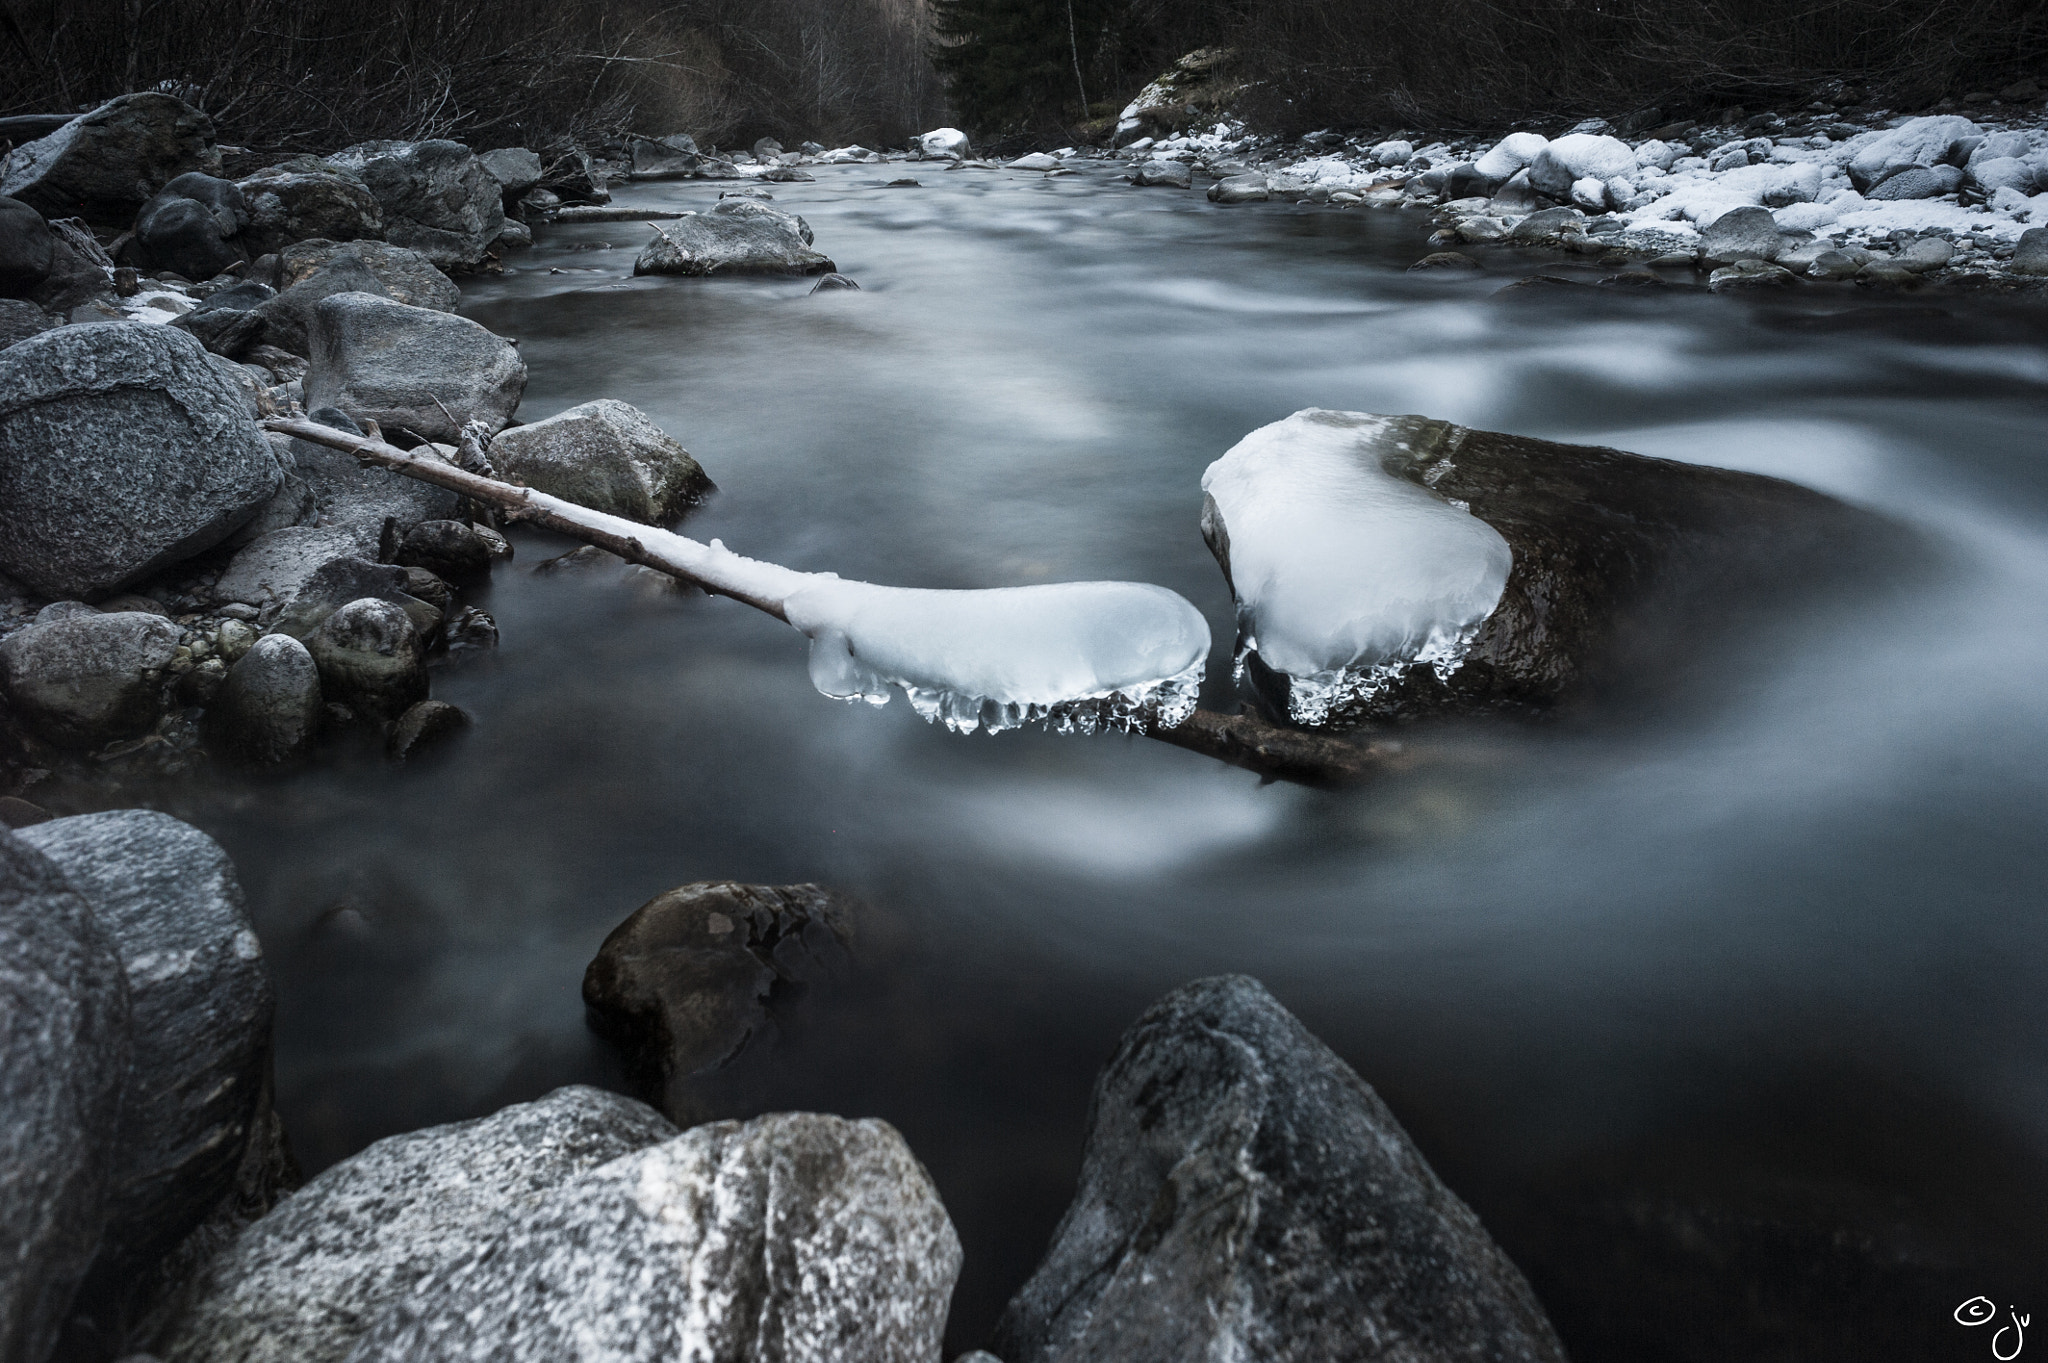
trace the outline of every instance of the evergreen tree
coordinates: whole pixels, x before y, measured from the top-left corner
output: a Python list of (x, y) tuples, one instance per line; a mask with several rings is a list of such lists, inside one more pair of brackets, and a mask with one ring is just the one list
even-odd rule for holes
[[(943, 41), (934, 51), (934, 63), (947, 80), (954, 104), (968, 124), (983, 130), (1018, 128), (1059, 121), (1078, 122), (1087, 116), (1081, 105), (1089, 70), (1104, 47), (1114, 6), (1101, 0), (934, 0), (937, 30)], [(1089, 89), (1089, 98), (1101, 98), (1106, 91)]]

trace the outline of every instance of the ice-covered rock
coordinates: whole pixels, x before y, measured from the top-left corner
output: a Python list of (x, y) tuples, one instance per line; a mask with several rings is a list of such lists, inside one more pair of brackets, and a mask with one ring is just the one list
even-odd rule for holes
[(929, 158), (948, 158), (958, 160), (966, 157), (970, 151), (970, 143), (967, 134), (955, 128), (945, 127), (921, 134), (914, 141), (920, 155)]
[(1529, 166), (1550, 143), (1543, 135), (1531, 132), (1510, 133), (1498, 142), (1473, 164), (1478, 173), (1498, 183), (1503, 181)]
[(1798, 203), (1776, 210), (1772, 216), (1778, 228), (1783, 232), (1813, 231), (1833, 224), (1838, 221), (1838, 213), (1832, 206), (1819, 203)]
[(1163, 998), (1128, 1030), (1094, 1087), (1079, 1187), (1042, 1264), (1007, 1307), (993, 1343), (1005, 1363), (1180, 1363), (1197, 1359), (1303, 1363), (1345, 1360), (1564, 1363), (1565, 1353), (1527, 1283), (1470, 1210), (1438, 1177), (1378, 1095), (1254, 980), (1241, 976), (1196, 980)]
[(1480, 625), (1497, 604), (1513, 559), (1506, 541), (1492, 527), (1427, 489), (1387, 470), (1380, 455), (1382, 442), (1402, 443), (1395, 419), (1311, 408), (1251, 433), (1205, 470), (1203, 529), (1239, 604), (1239, 652), (1290, 678), (1289, 713), (1298, 723), (1321, 723), (1335, 703), (1379, 688), (1413, 665), (1453, 671)]
[(2017, 157), (1992, 157), (1981, 161), (1973, 159), (1968, 174), (1989, 198), (2000, 190), (2009, 188), (2023, 195), (2031, 195), (2039, 182), (2037, 169), (2029, 162)]
[(1555, 199), (1567, 198), (1575, 182), (1587, 178), (1602, 181), (1634, 172), (1638, 165), (1634, 150), (1617, 138), (1597, 134), (1573, 133), (1547, 143), (1531, 160), (1528, 167), (1532, 186), (1539, 192)]
[(1376, 144), (1368, 154), (1371, 161), (1381, 167), (1393, 167), (1406, 164), (1414, 155), (1414, 147), (1408, 140), (1390, 139)]
[(1043, 720), (1064, 731), (1138, 727), (1151, 718), (1171, 726), (1191, 713), (1210, 641), (1206, 621), (1188, 601), (1165, 588), (1128, 582), (1083, 582), (962, 591), (896, 588), (826, 577), (815, 578), (784, 600), (790, 623), (812, 640), (810, 670), (813, 683), (824, 695), (882, 705), (898, 685), (919, 714), (965, 734), (983, 726), (993, 732)]

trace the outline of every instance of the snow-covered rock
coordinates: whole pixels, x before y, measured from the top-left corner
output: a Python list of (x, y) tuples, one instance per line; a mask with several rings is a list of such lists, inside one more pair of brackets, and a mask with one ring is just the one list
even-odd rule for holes
[(1504, 181), (1530, 165), (1549, 144), (1547, 139), (1540, 134), (1529, 132), (1510, 133), (1498, 142), (1474, 163), (1475, 169), (1481, 174), (1497, 182)]
[(2039, 183), (2036, 169), (2030, 162), (2012, 156), (1973, 160), (1969, 168), (1969, 175), (1988, 198), (2002, 189), (2012, 189), (2022, 196), (2031, 195)]
[(929, 158), (964, 159), (970, 152), (970, 142), (967, 134), (955, 128), (945, 127), (921, 134), (914, 141), (920, 155)]
[(1640, 144), (1635, 150), (1639, 167), (1653, 167), (1666, 172), (1679, 157), (1686, 154), (1686, 149), (1681, 146), (1653, 139)]
[(1390, 139), (1377, 144), (1369, 151), (1369, 158), (1375, 164), (1382, 167), (1393, 167), (1406, 164), (1414, 155), (1414, 146), (1406, 140)]
[(1006, 165), (1007, 169), (1043, 172), (1059, 169), (1062, 163), (1058, 157), (1042, 152), (1034, 152), (1017, 158)]
[(1846, 167), (1857, 188), (1867, 192), (1871, 186), (1907, 167), (1930, 167), (1941, 163), (1966, 159), (1956, 154), (1959, 144), (1982, 135), (1980, 128), (1968, 118), (1954, 115), (1937, 115), (1911, 119), (1899, 127), (1849, 140)]
[(1567, 198), (1575, 182), (1589, 177), (1600, 181), (1634, 172), (1638, 164), (1633, 149), (1615, 137), (1575, 132), (1550, 142), (1529, 162), (1530, 182), (1537, 191), (1556, 199)]

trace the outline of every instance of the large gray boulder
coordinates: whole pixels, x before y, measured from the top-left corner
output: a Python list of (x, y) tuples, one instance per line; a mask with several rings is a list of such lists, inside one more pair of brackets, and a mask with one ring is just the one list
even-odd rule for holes
[(273, 766), (303, 758), (317, 738), (323, 713), (323, 693), (316, 663), (303, 643), (290, 635), (274, 633), (263, 636), (230, 669), (219, 696), (205, 713), (216, 747), (233, 760), (248, 766)]
[(498, 183), (504, 201), (509, 203), (539, 184), (543, 175), (543, 166), (538, 154), (522, 146), (490, 150), (479, 154), (477, 158)]
[[(272, 987), (232, 863), (213, 838), (177, 819), (154, 811), (129, 810), (52, 820), (20, 831), (18, 837), (51, 858), (88, 902), (121, 959), (130, 1007), (132, 1043), (112, 1171), (106, 1228), (77, 1309), (116, 1319), (135, 1306), (130, 1288), (202, 1223), (233, 1188), (252, 1135), (267, 1112), (267, 1079), (273, 1005)], [(119, 1333), (113, 1319), (100, 1324), (104, 1333)]]
[(427, 256), (417, 250), (385, 242), (366, 240), (315, 239), (301, 241), (284, 249), (279, 256), (279, 287), (287, 289), (307, 280), (339, 260), (352, 259), (361, 263), (391, 297), (402, 303), (449, 313), (455, 310), (461, 298), (460, 287)]
[(693, 140), (686, 135), (676, 135), (660, 139), (633, 138), (629, 146), (631, 173), (635, 179), (664, 179), (687, 178), (698, 170), (704, 160)]
[(835, 271), (832, 260), (811, 248), (812, 235), (801, 218), (750, 200), (724, 200), (708, 212), (696, 213), (656, 227), (656, 235), (639, 254), (634, 267), (635, 275), (813, 275)]
[(248, 209), (249, 223), (243, 236), (253, 257), (282, 251), (296, 243), (318, 240), (340, 243), (383, 236), (383, 221), (378, 202), (365, 183), (353, 173), (309, 157), (297, 157), (259, 171), (238, 183)]
[(642, 1103), (589, 1088), (571, 1087), (484, 1118), (387, 1138), (324, 1172), (243, 1232), (208, 1268), (190, 1309), (158, 1351), (171, 1363), (339, 1363), (382, 1316), (534, 1209), (548, 1194), (581, 1174), (675, 1135), (675, 1127)]
[(543, 492), (604, 512), (652, 524), (672, 523), (716, 488), (689, 451), (634, 407), (616, 400), (599, 399), (572, 408), (537, 423), (506, 429), (492, 443), (490, 456), (501, 472)]
[(1168, 994), (1128, 1031), (1095, 1086), (1079, 1188), (1042, 1264), (1004, 1312), (993, 1348), (1008, 1363), (1171, 1363), (1200, 1358), (1251, 1358), (1273, 1363), (1322, 1363), (1326, 1360), (1463, 1360), (1469, 1363), (1563, 1363), (1565, 1354), (1527, 1284), (1470, 1211), (1438, 1178), (1375, 1092), (1251, 978), (1201, 980)]
[(0, 298), (24, 299), (47, 279), (53, 266), (55, 243), (45, 220), (34, 208), (16, 199), (0, 197)]
[(388, 431), (406, 430), (425, 440), (454, 444), (467, 421), (481, 420), (493, 433), (508, 424), (527, 382), (527, 370), (515, 347), (474, 321), (361, 291), (328, 296), (315, 306), (304, 401), (307, 408), (336, 407), (359, 419), (368, 417)]
[(445, 270), (468, 270), (481, 265), (504, 224), (501, 183), (467, 146), (450, 140), (440, 139), (409, 143), (385, 141), (356, 144), (326, 159), (358, 175), (378, 201), (387, 241), (416, 250)]
[(1768, 208), (1754, 206), (1743, 206), (1729, 210), (1713, 220), (1702, 233), (1701, 257), (1710, 264), (1725, 265), (1747, 259), (1774, 262), (1789, 244)]
[(25, 201), (48, 218), (82, 217), (96, 226), (127, 228), (144, 202), (175, 177), (192, 170), (218, 176), (222, 167), (211, 118), (167, 93), (145, 92), (121, 96), (69, 122), (57, 131), (15, 148), (0, 164), (0, 194)]
[(181, 634), (174, 623), (144, 611), (99, 614), (88, 609), (80, 613), (34, 623), (0, 640), (0, 687), (20, 718), (41, 737), (62, 747), (87, 749), (145, 732), (161, 717), (166, 670), (175, 656)]
[(245, 258), (241, 235), (249, 220), (248, 208), (240, 189), (231, 182), (194, 171), (175, 177), (144, 205), (136, 218), (135, 239), (144, 263), (150, 269), (166, 269), (192, 280), (209, 280)]
[(0, 569), (52, 598), (88, 598), (109, 592), (220, 542), (278, 491), (283, 475), (241, 389), (194, 337), (176, 328), (139, 323), (108, 323), (67, 327), (29, 338), (0, 353)]
[(701, 1104), (692, 1084), (741, 1060), (754, 1038), (775, 1030), (766, 1002), (775, 991), (818, 985), (844, 968), (851, 931), (848, 904), (818, 885), (758, 886), (727, 881), (693, 883), (673, 889), (644, 904), (609, 934), (586, 970), (582, 990), (592, 1027), (621, 1049), (637, 1085), (680, 1121), (698, 1115)]
[(94, 1256), (105, 1221), (130, 1045), (129, 1008), (121, 959), (87, 903), (55, 863), (12, 833), (0, 829), (0, 1227), (0, 1358), (40, 1363), (54, 1346), (67, 1309)]
[(703, 1126), (585, 1173), (475, 1242), (374, 1323), (348, 1357), (351, 1363), (391, 1363), (430, 1358), (446, 1363), (662, 1363), (679, 1358), (788, 1360), (792, 1363), (939, 1363), (945, 1317), (961, 1260), (959, 1242), (928, 1175), (893, 1128), (882, 1121), (789, 1113)]
[(289, 603), (319, 570), (335, 560), (360, 554), (368, 548), (355, 530), (345, 526), (286, 526), (264, 533), (237, 552), (213, 590), (218, 601), (237, 602), (261, 608)]

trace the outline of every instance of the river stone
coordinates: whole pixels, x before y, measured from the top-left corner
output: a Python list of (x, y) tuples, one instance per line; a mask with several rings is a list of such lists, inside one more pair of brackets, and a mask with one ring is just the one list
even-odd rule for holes
[[(304, 639), (344, 604), (370, 598), (405, 607), (409, 599), (405, 591), (411, 570), (353, 555), (345, 555), (321, 565), (299, 587), (287, 608), (274, 619), (273, 631)], [(421, 629), (421, 622), (415, 619), (415, 629)]]
[(0, 639), (0, 686), (22, 720), (40, 736), (63, 747), (87, 749), (147, 731), (162, 714), (165, 673), (179, 647), (180, 629), (171, 622), (144, 612), (93, 613), (36, 623)]
[(51, 317), (33, 303), (20, 299), (0, 298), (0, 350), (62, 325), (61, 321)]
[(47, 279), (53, 264), (54, 242), (46, 221), (34, 208), (17, 199), (0, 197), (0, 297), (23, 299)]
[(452, 313), (462, 298), (459, 286), (427, 256), (418, 251), (384, 242), (366, 240), (350, 241), (315, 239), (298, 242), (281, 251), (279, 265), (280, 287), (288, 288), (314, 276), (317, 272), (343, 258), (359, 261), (383, 286), (383, 291), (401, 303)]
[(1587, 220), (1585, 213), (1576, 207), (1562, 206), (1545, 209), (1531, 213), (1517, 222), (1507, 235), (1509, 241), (1520, 244), (1539, 244), (1556, 242), (1569, 231), (1583, 231)]
[(2048, 227), (2036, 227), (2028, 230), (2019, 237), (2008, 268), (2013, 273), (2031, 276), (2048, 275)]
[(1708, 283), (1709, 290), (1716, 293), (1742, 292), (1785, 288), (1797, 283), (1797, 277), (1790, 269), (1764, 260), (1743, 259), (1711, 271)]
[(651, 524), (671, 523), (715, 490), (715, 486), (687, 450), (634, 407), (614, 399), (597, 399), (533, 424), (506, 429), (491, 443), (490, 456), (502, 473), (539, 490), (597, 510)]
[(257, 1120), (269, 1058), (274, 993), (232, 863), (213, 838), (176, 818), (149, 810), (127, 810), (52, 820), (17, 834), (53, 860), (82, 894), (121, 958), (130, 1004), (132, 1044), (114, 1163), (106, 1232), (91, 1276), (113, 1289), (143, 1273), (201, 1223), (230, 1191)]
[(173, 178), (191, 170), (218, 176), (222, 167), (211, 118), (167, 93), (144, 92), (124, 95), (74, 119), (55, 132), (15, 148), (0, 164), (0, 194), (20, 199), (50, 219), (80, 216), (97, 226), (128, 228), (141, 205)]
[(1908, 167), (1888, 176), (1864, 192), (1870, 201), (1893, 201), (1931, 199), (1954, 193), (1962, 184), (1965, 174), (1959, 167), (1944, 165), (1932, 167)]
[(1186, 162), (1155, 159), (1143, 162), (1130, 172), (1129, 179), (1135, 187), (1166, 187), (1186, 189), (1192, 186), (1192, 167)]
[(610, 933), (585, 972), (582, 989), (592, 1027), (620, 1048), (637, 1085), (677, 1118), (698, 1115), (691, 1084), (736, 1061), (755, 1036), (776, 1025), (766, 1003), (775, 988), (819, 983), (843, 969), (851, 933), (849, 905), (819, 885), (759, 886), (721, 881), (687, 884), (649, 900)]
[(424, 520), (406, 531), (399, 541), (393, 562), (406, 567), (424, 569), (433, 578), (461, 581), (488, 574), (492, 561), (490, 549), (467, 523), (450, 519)]
[(91, 302), (101, 306), (80, 316), (80, 321), (94, 321), (114, 315), (106, 309), (112, 300), (112, 262), (80, 219), (63, 219), (49, 223), (53, 247), (51, 270), (42, 283), (28, 293), (28, 299), (49, 313), (65, 316)]
[(785, 1113), (702, 1126), (583, 1174), (476, 1241), (381, 1316), (348, 1357), (350, 1362), (531, 1360), (535, 1363), (662, 1363), (674, 1359), (860, 1360), (864, 1363), (938, 1363), (948, 1303), (962, 1259), (958, 1239), (928, 1175), (893, 1128), (881, 1120)]
[[(1909, 573), (1925, 560), (1923, 543), (1896, 523), (1803, 487), (1766, 476), (1456, 426), (1426, 417), (1316, 412), (1321, 421), (1360, 425), (1356, 457), (1463, 505), (1506, 539), (1513, 559), (1499, 602), (1479, 628), (1458, 666), (1440, 675), (1430, 664), (1411, 665), (1371, 696), (1333, 708), (1331, 724), (1341, 727), (1434, 713), (1535, 713), (1659, 691), (1679, 678), (1719, 675), (1727, 664), (1711, 648), (1811, 595)], [(1275, 718), (1287, 715), (1288, 679), (1268, 669), (1253, 650), (1246, 658), (1247, 697)], [(1204, 510), (1203, 533), (1229, 578), (1229, 529), (1211, 505)]]
[(970, 153), (970, 141), (967, 134), (957, 129), (945, 127), (919, 135), (913, 139), (913, 145), (920, 155), (927, 158), (965, 159)]
[(260, 608), (289, 602), (318, 570), (334, 560), (355, 555), (364, 549), (358, 534), (345, 527), (289, 526), (266, 532), (238, 551), (212, 591), (217, 601), (239, 602)]
[(428, 686), (420, 634), (407, 612), (394, 602), (366, 597), (334, 609), (304, 640), (318, 668), (324, 695), (348, 705), (360, 715), (378, 719), (395, 719), (410, 706), (426, 698)]
[(1914, 273), (1925, 273), (1946, 267), (1956, 253), (1953, 245), (1942, 237), (1926, 236), (1915, 239), (1901, 248), (1891, 263), (1898, 268)]
[(498, 182), (503, 200), (509, 203), (539, 184), (543, 175), (543, 166), (538, 154), (522, 146), (490, 150), (479, 154), (478, 158), (485, 169)]
[(1477, 172), (1497, 185), (1528, 167), (1548, 146), (1548, 140), (1541, 134), (1530, 132), (1518, 132), (1507, 135), (1473, 164)]
[(239, 344), (224, 339), (231, 332), (247, 325), (244, 316), (276, 296), (276, 291), (260, 281), (247, 279), (216, 291), (170, 323), (193, 334), (211, 351), (222, 354), (224, 345), (239, 349)]
[(194, 337), (175, 328), (144, 323), (106, 323), (66, 327), (29, 338), (0, 353), (0, 569), (51, 598), (89, 597), (104, 594), (218, 543), (278, 491), (282, 475), (244, 396)]
[(1971, 120), (1958, 116), (1928, 116), (1914, 119), (1863, 140), (1845, 166), (1856, 189), (1866, 192), (1886, 178), (1908, 167), (1929, 167), (1951, 161), (1959, 163), (1966, 158), (1958, 153), (1968, 140), (1981, 136), (1981, 130)]
[(1206, 197), (1212, 202), (1223, 204), (1232, 204), (1267, 201), (1270, 196), (1267, 177), (1259, 172), (1227, 177), (1210, 186)]
[(810, 236), (799, 218), (751, 200), (724, 200), (707, 212), (693, 214), (656, 228), (656, 233), (635, 261), (634, 274), (701, 276), (756, 274), (781, 275), (812, 275), (835, 271), (832, 260), (810, 248)]
[(1702, 233), (1701, 256), (1709, 264), (1726, 265), (1743, 260), (1774, 261), (1789, 245), (1769, 209), (1758, 206), (1742, 206), (1728, 211), (1713, 220)]
[(136, 238), (150, 268), (167, 269), (188, 279), (209, 280), (245, 258), (224, 232), (217, 212), (206, 204), (190, 198), (161, 196), (151, 201), (137, 221)]
[[(387, 527), (400, 539), (419, 523), (455, 517), (461, 501), (459, 494), (398, 472), (362, 463), (350, 453), (294, 437), (288, 447), (296, 473), (305, 480), (314, 499), (322, 530), (346, 535), (354, 553), (381, 558)], [(344, 413), (332, 408), (315, 408), (309, 419), (354, 435), (366, 432)], [(449, 461), (450, 447), (422, 445), (411, 451), (417, 458)], [(223, 581), (239, 591), (232, 599), (249, 600), (240, 590), (249, 583), (231, 567)], [(310, 551), (313, 539), (279, 544), (277, 554), (303, 543)], [(325, 559), (308, 565), (307, 572), (320, 566)], [(279, 559), (278, 569), (291, 565)], [(226, 586), (215, 590), (225, 596)]]
[(664, 179), (687, 178), (697, 170), (703, 158), (693, 149), (683, 149), (662, 142), (644, 138), (633, 138), (629, 147), (631, 174), (637, 179)]
[(324, 700), (316, 664), (303, 642), (289, 635), (274, 633), (263, 636), (230, 669), (218, 697), (206, 716), (216, 746), (234, 759), (252, 767), (287, 763), (307, 754), (318, 735)]
[(304, 403), (308, 410), (331, 406), (375, 421), (388, 432), (408, 431), (424, 440), (454, 443), (467, 422), (478, 419), (493, 433), (507, 425), (527, 384), (527, 370), (515, 347), (474, 321), (364, 292), (348, 292), (327, 297), (315, 305)]
[(1196, 981), (1166, 996), (1126, 1033), (1094, 1088), (1079, 1188), (1044, 1261), (1003, 1313), (993, 1348), (1008, 1363), (1173, 1363), (1196, 1358), (1243, 1358), (1285, 1363), (1348, 1359), (1564, 1363), (1564, 1352), (1527, 1284), (1470, 1211), (1436, 1176), (1377, 1094), (1251, 978), (1235, 976)]
[(1565, 135), (1545, 144), (1528, 163), (1529, 182), (1536, 191), (1554, 199), (1568, 199), (1575, 182), (1589, 177), (1602, 182), (1633, 173), (1638, 167), (1636, 153), (1623, 141), (1603, 134), (1575, 133)]
[(383, 220), (377, 200), (359, 176), (309, 157), (299, 157), (261, 170), (239, 182), (250, 215), (244, 241), (253, 256), (282, 252), (295, 244), (313, 241), (340, 243), (383, 236)]
[(383, 221), (385, 238), (393, 244), (418, 250), (445, 271), (479, 267), (504, 223), (501, 183), (465, 145), (448, 139), (414, 142), (367, 142), (350, 147), (326, 159), (358, 175), (376, 198)]
[(322, 1173), (243, 1232), (208, 1268), (193, 1305), (159, 1350), (169, 1363), (339, 1363), (380, 1316), (534, 1209), (552, 1190), (589, 1170), (674, 1136), (675, 1128), (643, 1103), (578, 1085), (479, 1119), (386, 1138)]
[(393, 761), (403, 763), (428, 752), (470, 727), (472, 718), (461, 709), (447, 702), (429, 699), (412, 705), (398, 719), (387, 742), (387, 753)]
[(87, 902), (51, 860), (15, 834), (0, 829), (0, 1225), (6, 1228), (5, 1252), (0, 1254), (0, 1357), (34, 1363), (49, 1357), (73, 1294), (94, 1257), (105, 1221), (130, 1044), (129, 1009), (121, 958)]

